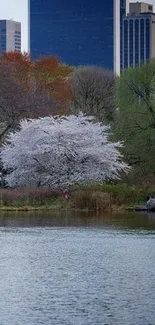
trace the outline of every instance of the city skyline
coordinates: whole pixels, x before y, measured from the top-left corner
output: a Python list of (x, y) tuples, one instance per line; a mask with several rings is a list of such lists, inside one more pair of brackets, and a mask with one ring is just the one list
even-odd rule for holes
[[(2, 0), (0, 0), (0, 9), (1, 7), (0, 15), (0, 19), (13, 19), (13, 20), (21, 22), (22, 26), (22, 51), (27, 51), (28, 49), (28, 14), (27, 10), (28, 6), (28, 0), (5, 0), (5, 2)], [(155, 9), (155, 0), (145, 0), (144, 2), (150, 3), (154, 5), (154, 11)], [(133, 0), (133, 2), (136, 2), (138, 0)]]

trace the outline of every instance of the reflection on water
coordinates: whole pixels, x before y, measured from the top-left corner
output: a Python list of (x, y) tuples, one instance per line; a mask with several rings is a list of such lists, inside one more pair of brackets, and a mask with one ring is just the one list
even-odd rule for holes
[(80, 211), (59, 211), (41, 211), (19, 212), (0, 212), (0, 227), (109, 227), (107, 226), (133, 229), (140, 229), (138, 228), (146, 229), (150, 229), (155, 230), (155, 213), (151, 213), (143, 212), (140, 213), (136, 212), (119, 212), (111, 214), (112, 213), (99, 213)]
[(49, 212), (7, 213), (0, 213), (0, 324), (5, 325), (101, 325), (155, 325), (155, 273), (154, 269), (155, 261), (155, 214), (140, 214), (136, 213), (118, 214), (99, 214), (80, 212)]

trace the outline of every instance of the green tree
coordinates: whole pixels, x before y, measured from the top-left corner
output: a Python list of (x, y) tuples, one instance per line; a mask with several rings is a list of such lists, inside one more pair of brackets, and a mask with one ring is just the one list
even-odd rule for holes
[(118, 109), (115, 117), (114, 128), (116, 138), (125, 142), (125, 145), (123, 150), (127, 160), (131, 165), (141, 169), (143, 173), (155, 173), (155, 60), (151, 60), (150, 62), (140, 67), (136, 67), (125, 70), (117, 81), (116, 97)]

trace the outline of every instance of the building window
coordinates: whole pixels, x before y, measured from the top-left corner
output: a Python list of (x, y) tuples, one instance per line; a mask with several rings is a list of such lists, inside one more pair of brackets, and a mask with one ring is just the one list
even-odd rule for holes
[(131, 67), (133, 64), (133, 20), (130, 20), (129, 25), (129, 54), (130, 52), (129, 57), (129, 63)]
[(124, 50), (123, 48), (124, 56), (124, 68), (127, 68), (128, 66), (128, 20), (124, 20)]
[(145, 48), (144, 39), (144, 19), (140, 19), (140, 63), (144, 63), (144, 52)]
[(146, 19), (146, 60), (149, 60), (150, 58), (150, 20), (148, 19)]
[(135, 21), (135, 65), (139, 65), (139, 21), (137, 18)]

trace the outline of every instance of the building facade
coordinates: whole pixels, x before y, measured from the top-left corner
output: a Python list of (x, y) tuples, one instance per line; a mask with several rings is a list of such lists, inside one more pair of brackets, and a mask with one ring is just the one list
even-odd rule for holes
[(147, 13), (141, 13), (136, 16), (132, 15), (125, 18), (123, 22), (123, 69), (133, 66), (138, 66), (141, 64), (145, 63), (155, 56), (155, 14), (145, 12)]
[(29, 0), (29, 50), (33, 59), (36, 59), (44, 55), (56, 55), (64, 62), (71, 65), (95, 65), (102, 66), (109, 69), (113, 69), (118, 75), (120, 71), (120, 40), (121, 26), (120, 22), (126, 9), (126, 0), (84, 0), (71, 0), (73, 1), (65, 0)]
[(142, 13), (153, 13), (153, 6), (154, 5), (143, 2), (134, 2), (136, 3), (130, 2), (129, 5), (129, 11), (130, 15), (134, 15), (136, 16)]
[(2, 55), (6, 52), (14, 51), (17, 52), (21, 52), (21, 23), (19, 22), (14, 21), (10, 20), (0, 20), (0, 55)]

